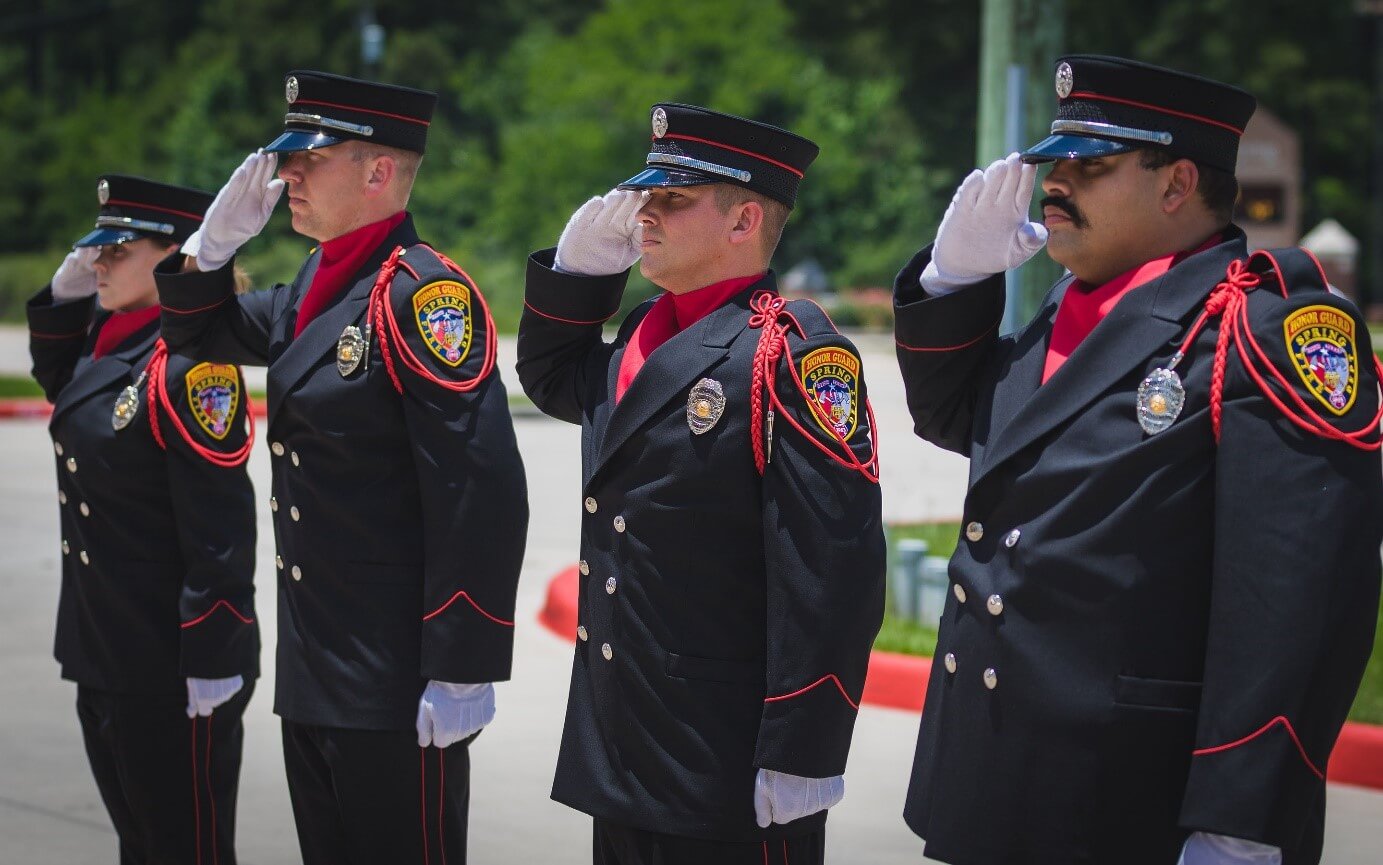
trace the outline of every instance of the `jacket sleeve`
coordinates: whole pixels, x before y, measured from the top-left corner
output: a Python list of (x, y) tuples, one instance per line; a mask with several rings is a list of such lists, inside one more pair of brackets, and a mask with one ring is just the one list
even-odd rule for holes
[(897, 355), (903, 378), (907, 403), (917, 436), (948, 450), (968, 456), (980, 374), (995, 354), (1005, 301), (1003, 274), (999, 274), (941, 297), (928, 297), (917, 280), (931, 258), (930, 245), (917, 254), (896, 277), (894, 291), (895, 335)]
[(87, 298), (66, 302), (54, 302), (50, 287), (46, 286), (26, 303), (32, 375), (43, 389), (47, 400), (52, 403), (71, 379), (73, 372), (87, 342), (94, 311), (94, 298)]
[(181, 272), (184, 256), (175, 252), (155, 267), (155, 275), (162, 311), (160, 316), (162, 336), (171, 352), (220, 363), (267, 365), (275, 296), (283, 287), (235, 295), (233, 259), (214, 272)]
[(629, 271), (609, 276), (586, 277), (562, 273), (553, 269), (554, 249), (536, 251), (528, 261), (524, 309), (519, 326), (517, 371), (524, 391), (538, 408), (555, 419), (581, 424), (588, 381), (603, 382), (610, 354), (602, 339), (602, 326), (618, 312)]
[(166, 447), (167, 477), (185, 573), (179, 604), (181, 627), (181, 672), (186, 677), (221, 678), (237, 675), (257, 677), (260, 642), (254, 599), (256, 524), (253, 489), (244, 463), (227, 468), (211, 461), (206, 454), (228, 455), (245, 446), (248, 436), (249, 409), (241, 371), (231, 364), (191, 363), (174, 357), (169, 362), (164, 388), (174, 412), (159, 405), (160, 435)]
[(875, 449), (858, 351), (842, 335), (832, 334), (810, 339), (793, 347), (792, 360), (809, 396), (801, 395), (785, 361), (780, 362), (776, 386), (779, 397), (801, 430), (781, 415), (776, 417), (763, 479), (763, 512), (767, 626), (766, 696), (757, 739), (755, 767), (817, 778), (843, 774), (871, 650), (883, 617), (885, 552), (879, 485), (819, 450), (818, 443), (845, 460), (844, 450), (805, 402), (809, 397), (825, 408), (860, 462), (867, 461)]
[[(1379, 598), (1379, 546), (1383, 536), (1383, 491), (1378, 450), (1366, 451), (1301, 430), (1264, 396), (1232, 349), (1215, 472), (1215, 547), (1203, 690), (1194, 754), (1180, 821), (1184, 828), (1239, 837), (1291, 850), (1324, 804), (1326, 767), (1371, 651)], [(1278, 373), (1314, 412), (1340, 431), (1369, 427), (1378, 412), (1378, 385), (1367, 328), (1347, 302), (1319, 291), (1292, 295), (1288, 301), (1254, 291), (1249, 306), (1254, 337)], [(1320, 323), (1297, 340), (1291, 334), (1308, 320)], [(1291, 403), (1286, 390), (1273, 383), (1274, 394)]]
[[(494, 339), (474, 286), (449, 271), (394, 290), (390, 298), (408, 350), (425, 371), (395, 362), (403, 392), (401, 398), (422, 499), (424, 573), (420, 673), (425, 678), (454, 683), (482, 683), (509, 679), (512, 664), (515, 599), (527, 534), (528, 512), (525, 472), (517, 446), (506, 390), (495, 366), (471, 390), (457, 391), (444, 385), (475, 380), (484, 368), (487, 340)], [(430, 313), (442, 329), (425, 338), (419, 312)]]

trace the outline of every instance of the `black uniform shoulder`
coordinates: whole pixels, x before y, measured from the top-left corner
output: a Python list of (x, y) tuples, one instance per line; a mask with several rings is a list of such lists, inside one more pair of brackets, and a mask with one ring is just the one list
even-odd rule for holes
[[(195, 452), (200, 447), (224, 454), (233, 452), (243, 446), (248, 436), (249, 396), (241, 370), (237, 365), (202, 361), (171, 353), (166, 359), (162, 380), (163, 396), (150, 394), (150, 398), (159, 398), (160, 432), (166, 447), (190, 448)], [(176, 422), (165, 417), (169, 408), (176, 414)]]
[[(406, 343), (406, 349), (425, 366), (430, 375), (446, 380), (459, 381), (471, 379), (484, 367), (487, 356), (487, 341), (494, 339), (485, 300), (472, 280), (426, 244), (416, 244), (403, 250), (397, 258), (389, 289), (390, 303), (399, 331)], [(414, 374), (420, 373), (410, 362), (402, 367)]]

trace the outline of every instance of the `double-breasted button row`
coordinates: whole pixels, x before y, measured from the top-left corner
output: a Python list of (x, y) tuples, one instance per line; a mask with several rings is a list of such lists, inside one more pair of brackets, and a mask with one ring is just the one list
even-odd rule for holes
[(55, 441), (53, 446), (56, 455), (61, 457), (64, 453), (63, 445), (59, 442)]
[[(986, 609), (993, 616), (998, 616), (1002, 614), (1004, 610), (1004, 601), (1001, 595), (996, 593), (990, 595), (986, 600)], [(952, 587), (954, 596), (961, 605), (966, 603), (968, 598), (968, 594), (963, 586), (959, 583), (954, 583)]]
[[(982, 540), (985, 534), (985, 527), (980, 521), (970, 521), (965, 528), (965, 537), (972, 542), (978, 542)], [(1021, 529), (1015, 528), (1008, 532), (1004, 538), (1004, 545), (1009, 548), (1016, 547), (1022, 535)]]
[(277, 457), (281, 457), (288, 453), (291, 461), (295, 467), (300, 466), (301, 461), (299, 455), (296, 451), (291, 451), (281, 442), (276, 441), (270, 443), (270, 449), (273, 455)]
[(588, 562), (584, 559), (579, 562), (579, 572), (584, 576), (588, 576), (590, 572), (590, 567)]
[(587, 641), (589, 637), (587, 630), (582, 624), (577, 627), (577, 637), (583, 642)]
[[(990, 667), (984, 670), (981, 677), (986, 689), (993, 690), (997, 687), (998, 681), (997, 669)], [(943, 658), (943, 665), (948, 674), (955, 674), (959, 668), (958, 659), (955, 653), (951, 652), (947, 652)]]
[(598, 503), (596, 499), (588, 496), (584, 501), (584, 507), (587, 512), (592, 514), (596, 512), (598, 508)]

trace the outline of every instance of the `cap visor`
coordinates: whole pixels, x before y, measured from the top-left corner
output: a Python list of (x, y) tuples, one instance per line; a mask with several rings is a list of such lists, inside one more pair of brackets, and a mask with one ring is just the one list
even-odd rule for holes
[(1089, 158), (1115, 155), (1136, 150), (1136, 145), (1125, 142), (1077, 135), (1057, 134), (1049, 137), (1030, 148), (1020, 157), (1024, 163), (1043, 163), (1063, 159)]
[(621, 189), (638, 189), (691, 186), (727, 182), (727, 178), (691, 171), (649, 167), (617, 186)]
[(96, 229), (83, 237), (74, 244), (74, 248), (102, 246), (119, 244), (138, 239), (143, 235), (139, 232), (133, 230), (102, 227)]
[(291, 152), (317, 149), (338, 144), (346, 140), (315, 131), (287, 130), (262, 150), (266, 152)]

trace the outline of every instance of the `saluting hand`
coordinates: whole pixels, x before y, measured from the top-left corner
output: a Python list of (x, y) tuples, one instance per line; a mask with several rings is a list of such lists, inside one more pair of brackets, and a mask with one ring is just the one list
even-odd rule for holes
[(55, 273), (51, 281), (52, 294), (55, 301), (64, 302), (88, 297), (96, 293), (98, 288), (94, 264), (99, 254), (100, 248), (95, 246), (74, 248), (66, 257)]
[(276, 178), (276, 155), (258, 150), (247, 157), (219, 192), (207, 210), (201, 227), (188, 238), (181, 250), (184, 254), (197, 260), (197, 269), (204, 271), (216, 270), (223, 266), (244, 243), (262, 232), (284, 188), (284, 181)]
[(642, 226), (637, 215), (650, 194), (646, 191), (614, 189), (603, 196), (593, 197), (575, 212), (564, 229), (558, 243), (555, 258), (555, 269), (565, 273), (589, 276), (613, 275), (628, 269), (641, 257)]
[(923, 287), (932, 295), (944, 294), (987, 277), (1019, 266), (1040, 250), (1047, 240), (1047, 228), (1040, 223), (1029, 221), (1028, 214), (1035, 182), (1036, 165), (1021, 163), (1019, 154), (1013, 153), (982, 170), (975, 170), (961, 183), (942, 219), (933, 248), (932, 259), (919, 278)]

